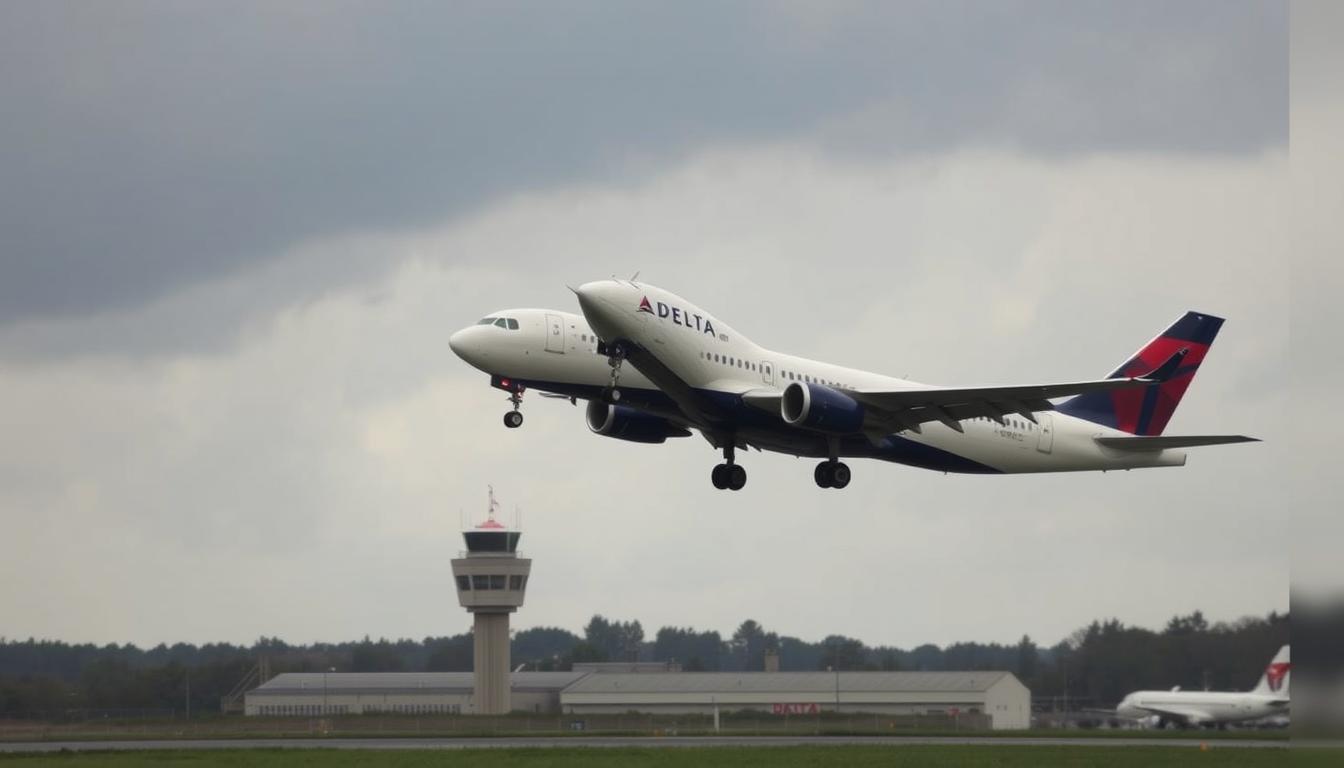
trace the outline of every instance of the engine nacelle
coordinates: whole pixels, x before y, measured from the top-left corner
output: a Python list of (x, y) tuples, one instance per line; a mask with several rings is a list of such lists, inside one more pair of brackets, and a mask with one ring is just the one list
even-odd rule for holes
[(781, 415), (784, 421), (793, 426), (833, 433), (852, 433), (860, 431), (865, 417), (864, 406), (842, 392), (823, 385), (812, 383), (793, 382), (786, 387), (781, 402)]
[(663, 443), (669, 437), (682, 437), (690, 434), (687, 430), (671, 423), (666, 419), (646, 414), (629, 407), (607, 404), (597, 400), (590, 400), (586, 410), (587, 425), (592, 432), (604, 436), (639, 443)]

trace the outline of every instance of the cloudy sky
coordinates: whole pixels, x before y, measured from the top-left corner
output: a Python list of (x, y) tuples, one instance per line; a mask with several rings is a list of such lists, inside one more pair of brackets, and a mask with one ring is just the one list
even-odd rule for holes
[[(1303, 435), (1282, 382), (1293, 327), (1316, 324), (1317, 305), (1292, 303), (1288, 11), (1281, 3), (826, 3), (3, 3), (0, 14), (0, 480), (0, 635), (105, 642), (307, 640), (459, 633), (469, 626), (449, 584), (461, 513), (482, 511), (487, 481), (522, 512), (534, 576), (516, 626), (581, 626), (592, 613), (730, 632), (744, 617), (807, 639), (837, 632), (884, 644), (1033, 638), (1051, 644), (1098, 616), (1152, 627), (1195, 608), (1219, 620), (1287, 608), (1290, 552), (1283, 476)], [(1187, 308), (1230, 318), (1169, 431), (1256, 434), (1264, 444), (1198, 450), (1184, 469), (1058, 476), (960, 477), (859, 460), (846, 492), (817, 490), (808, 460), (752, 453), (746, 491), (721, 494), (708, 481), (717, 454), (700, 438), (644, 447), (594, 437), (568, 403), (529, 400), (523, 430), (502, 429), (502, 396), (446, 348), (449, 333), (496, 309), (529, 305), (577, 310), (565, 283), (633, 273), (689, 297), (765, 346), (940, 384), (1009, 383), (1100, 376)]]

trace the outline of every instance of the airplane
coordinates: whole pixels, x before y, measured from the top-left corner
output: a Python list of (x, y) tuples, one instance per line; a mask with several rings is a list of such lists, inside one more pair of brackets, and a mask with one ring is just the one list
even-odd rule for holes
[(449, 346), (463, 360), (491, 376), (491, 385), (508, 393), (512, 409), (503, 416), (507, 428), (520, 427), (523, 392), (533, 388), (548, 397), (587, 401), (586, 422), (593, 433), (632, 442), (657, 444), (698, 431), (725, 458), (710, 474), (715, 489), (742, 490), (747, 474), (735, 451), (747, 448), (822, 459), (812, 474), (818, 487), (840, 489), (849, 485), (853, 473), (841, 458), (871, 458), (949, 473), (1026, 473), (1129, 469), (1185, 465), (1187, 447), (1256, 441), (1243, 435), (1167, 436), (1162, 433), (1224, 321), (1212, 315), (1189, 311), (1102, 380), (1005, 386), (938, 387), (786, 354), (758, 345), (718, 317), (669, 291), (632, 280), (610, 279), (573, 287), (582, 314), (542, 308), (497, 311), (450, 335)]
[(1118, 717), (1140, 720), (1154, 717), (1157, 728), (1163, 728), (1169, 722), (1190, 726), (1208, 726), (1285, 716), (1288, 710), (1291, 667), (1289, 646), (1285, 645), (1276, 654), (1260, 678), (1256, 687), (1250, 692), (1181, 691), (1179, 686), (1167, 691), (1139, 691), (1127, 694), (1114, 711)]

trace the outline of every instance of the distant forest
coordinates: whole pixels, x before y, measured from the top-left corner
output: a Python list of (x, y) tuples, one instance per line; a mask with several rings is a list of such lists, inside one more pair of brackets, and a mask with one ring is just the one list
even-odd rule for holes
[[(908, 649), (867, 645), (856, 639), (833, 634), (816, 643), (770, 631), (753, 620), (744, 621), (732, 634), (665, 626), (648, 638), (640, 623), (593, 616), (580, 636), (564, 629), (544, 627), (518, 631), (512, 641), (513, 662), (534, 670), (568, 670), (576, 661), (676, 661), (685, 670), (741, 671), (762, 669), (767, 648), (778, 651), (782, 670), (1006, 670), (1014, 672), (1038, 699), (1066, 699), (1071, 706), (1111, 706), (1129, 691), (1143, 688), (1250, 689), (1277, 648), (1289, 641), (1288, 613), (1210, 624), (1200, 612), (1172, 618), (1161, 631), (1127, 626), (1115, 620), (1095, 621), (1054, 646), (1042, 648), (1025, 635), (1016, 645), (957, 643), (942, 648), (930, 644)], [(131, 645), (74, 645), (52, 640), (0, 640), (0, 717), (59, 717), (81, 712), (183, 712), (189, 696), (193, 713), (217, 712), (220, 700), (264, 656), (273, 674), (294, 671), (469, 671), (472, 664), (472, 635), (466, 634), (420, 640), (364, 640), (334, 644), (293, 645), (264, 636), (249, 647), (229, 644), (176, 644), (144, 649)]]

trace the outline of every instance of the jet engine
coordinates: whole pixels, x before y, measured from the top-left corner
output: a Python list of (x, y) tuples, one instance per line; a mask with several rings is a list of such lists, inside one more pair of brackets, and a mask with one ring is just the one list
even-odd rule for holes
[(586, 421), (590, 430), (598, 435), (639, 443), (663, 443), (669, 437), (682, 437), (689, 436), (689, 431), (660, 417), (648, 415), (630, 407), (606, 404), (598, 400), (590, 400), (586, 410)]
[(842, 392), (823, 385), (812, 383), (793, 382), (786, 387), (781, 400), (781, 415), (784, 421), (790, 425), (819, 431), (837, 433), (852, 433), (860, 431), (864, 421), (865, 413), (864, 406)]

